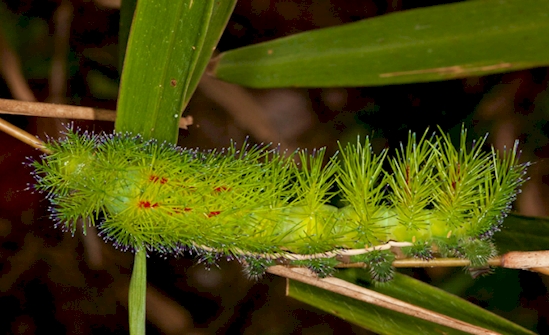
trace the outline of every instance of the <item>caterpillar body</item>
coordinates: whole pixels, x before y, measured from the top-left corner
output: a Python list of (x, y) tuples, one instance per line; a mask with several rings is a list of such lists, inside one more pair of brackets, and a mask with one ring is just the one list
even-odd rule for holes
[[(201, 261), (213, 263), (222, 256), (243, 260), (251, 277), (261, 275), (267, 267), (278, 261), (310, 267), (322, 276), (329, 275), (339, 261), (336, 256), (347, 255), (350, 261), (367, 263), (375, 280), (391, 279), (393, 254), (384, 248), (397, 244), (409, 255), (429, 259), (435, 254), (469, 258), (473, 266), (482, 266), (496, 252), (490, 238), (499, 228), (524, 180), (527, 164), (518, 163), (517, 145), (500, 153), (483, 151), (484, 137), (468, 149), (464, 130), (457, 149), (445, 133), (417, 139), (415, 134), (410, 134), (408, 143), (389, 158), (386, 151), (375, 155), (368, 139), (340, 147), (339, 153), (326, 160), (325, 150), (309, 152), (302, 150), (289, 155), (264, 146), (244, 146), (239, 149), (234, 144), (225, 150), (203, 152), (143, 139), (129, 134), (96, 134), (79, 132), (68, 128), (64, 139), (47, 142), (51, 154), (31, 163), (36, 181), (35, 189), (46, 194), (51, 203), (51, 217), (57, 225), (74, 233), (79, 219), (98, 226), (102, 236), (124, 250), (146, 249), (172, 255), (191, 250), (200, 255)], [(388, 163), (390, 172), (383, 168)]]

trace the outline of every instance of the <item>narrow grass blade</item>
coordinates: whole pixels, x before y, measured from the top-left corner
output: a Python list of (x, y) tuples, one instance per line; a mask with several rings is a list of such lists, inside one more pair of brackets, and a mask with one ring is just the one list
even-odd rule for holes
[(129, 131), (142, 134), (146, 138), (155, 138), (162, 141), (176, 142), (178, 132), (178, 124), (193, 73), (201, 55), (213, 10), (213, 0), (194, 1), (190, 0), (171, 1), (165, 0), (140, 0), (137, 4), (126, 50), (117, 109), (118, 114), (115, 126), (117, 131)]
[(436, 81), (498, 73), (549, 65), (549, 54), (546, 49), (549, 42), (549, 1), (527, 0), (486, 0), (482, 1), (468, 1), (399, 12), (340, 26), (310, 31), (222, 53), (211, 66), (211, 74), (220, 79), (250, 87), (263, 88), (296, 86), (302, 87), (367, 86)]

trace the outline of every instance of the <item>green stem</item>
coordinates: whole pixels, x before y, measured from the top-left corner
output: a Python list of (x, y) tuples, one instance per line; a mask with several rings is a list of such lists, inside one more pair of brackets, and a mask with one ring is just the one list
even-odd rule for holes
[(129, 306), (129, 319), (130, 335), (145, 335), (146, 313), (146, 286), (147, 282), (146, 277), (146, 252), (145, 248), (142, 248), (135, 253), (134, 266), (129, 289), (129, 298), (128, 302)]

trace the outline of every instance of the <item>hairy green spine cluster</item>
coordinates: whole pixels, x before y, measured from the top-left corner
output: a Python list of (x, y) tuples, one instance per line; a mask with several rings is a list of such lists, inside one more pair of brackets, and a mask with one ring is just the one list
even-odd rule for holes
[[(485, 137), (468, 149), (464, 130), (459, 147), (454, 147), (446, 134), (417, 138), (411, 133), (408, 142), (389, 159), (386, 151), (374, 155), (368, 139), (342, 147), (339, 154), (326, 159), (324, 150), (309, 152), (303, 150), (289, 155), (260, 146), (238, 148), (233, 144), (226, 150), (202, 152), (149, 141), (127, 134), (103, 135), (81, 134), (69, 128), (64, 139), (46, 144), (52, 153), (33, 163), (37, 182), (36, 189), (47, 194), (52, 203), (52, 218), (65, 229), (74, 232), (79, 219), (99, 227), (102, 236), (124, 250), (145, 249), (174, 254), (187, 250), (196, 252), (204, 263), (215, 263), (220, 256), (235, 257), (246, 262), (250, 276), (260, 275), (278, 259), (285, 259), (292, 264), (309, 266), (321, 275), (330, 275), (337, 255), (350, 255), (352, 261), (363, 261), (369, 265), (375, 279), (383, 281), (391, 278), (391, 257), (388, 251), (368, 252), (390, 241), (409, 242), (405, 251), (414, 256), (429, 259), (435, 253), (469, 258), (474, 266), (481, 266), (496, 253), (490, 239), (508, 212), (526, 172), (526, 164), (518, 164), (517, 145), (501, 154), (482, 151)], [(392, 172), (383, 169), (387, 160)]]

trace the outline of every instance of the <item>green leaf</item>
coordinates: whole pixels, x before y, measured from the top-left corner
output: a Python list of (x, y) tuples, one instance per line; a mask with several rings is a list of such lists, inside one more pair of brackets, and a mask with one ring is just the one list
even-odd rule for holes
[(522, 215), (512, 214), (505, 219), (501, 231), (496, 233), (494, 237), (497, 249), (499, 254), (503, 254), (510, 251), (524, 251), (549, 250), (549, 219), (523, 216)]
[[(407, 276), (397, 273), (391, 282), (375, 286), (361, 280), (364, 270), (346, 270), (338, 272), (337, 276), (350, 282), (398, 299), (478, 326), (493, 330), (502, 334), (533, 334), (533, 333), (511, 322), (453, 295)], [(291, 280), (289, 284), (288, 295), (351, 322), (380, 334), (438, 334), (465, 334), (460, 331), (402, 314), (397, 312), (349, 298), (321, 289)]]
[(136, 251), (133, 270), (129, 288), (129, 301), (128, 305), (129, 311), (129, 318), (130, 334), (135, 335), (145, 335), (146, 317), (146, 288), (147, 284), (146, 275), (146, 250), (143, 248), (137, 251)]
[(195, 68), (192, 74), (192, 76), (186, 96), (184, 100), (184, 106), (187, 105), (203, 74), (205, 69), (209, 62), (212, 54), (224, 30), (238, 0), (225, 0), (223, 1), (216, 1), (214, 4), (213, 12), (210, 20), (203, 47), (201, 51)]
[(163, 0), (139, 0), (137, 5), (128, 42), (121, 81), (117, 111), (116, 130), (120, 132), (128, 131), (141, 134), (146, 138), (155, 138), (162, 141), (176, 142), (178, 132), (178, 124), (194, 70), (201, 55), (213, 10), (213, 0), (194, 1), (190, 0), (173, 1)]
[(220, 79), (252, 87), (262, 88), (296, 86), (301, 87), (366, 86), (434, 81), (476, 76), (549, 65), (549, 1), (528, 0), (488, 1), (470, 1), (399, 12), (336, 27), (307, 32), (222, 53), (213, 65), (211, 73)]
[[(135, 0), (125, 0), (121, 12), (120, 46), (121, 56), (124, 63), (117, 110), (116, 131), (139, 133), (145, 138), (152, 138), (173, 143), (177, 141), (179, 120), (183, 109), (195, 89), (214, 48), (234, 7), (235, 0), (219, 2), (214, 6), (213, 0), (203, 1), (174, 1), (141, 0), (136, 4)], [(146, 251), (142, 248), (136, 252), (134, 267), (129, 292), (129, 315), (130, 333), (134, 335), (145, 334), (146, 282)]]

